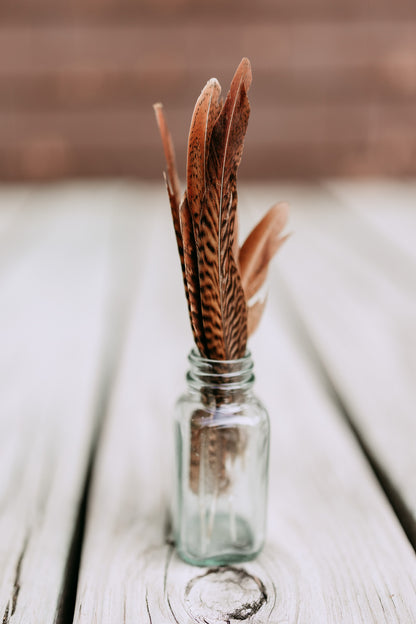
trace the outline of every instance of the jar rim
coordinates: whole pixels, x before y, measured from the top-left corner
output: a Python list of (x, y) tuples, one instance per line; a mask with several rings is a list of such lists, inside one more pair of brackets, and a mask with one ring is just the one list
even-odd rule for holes
[(250, 360), (252, 356), (251, 352), (247, 349), (244, 356), (240, 358), (219, 360), (202, 357), (197, 349), (194, 346), (191, 350), (188, 356), (188, 360), (192, 363), (195, 362), (199, 362), (204, 364), (215, 365), (235, 365), (240, 363), (242, 364)]
[(188, 355), (188, 360), (191, 365), (186, 377), (189, 387), (199, 390), (203, 387), (207, 390), (226, 392), (240, 391), (244, 389), (249, 389), (253, 384), (255, 379), (253, 371), (254, 366), (250, 351), (247, 351), (244, 357), (230, 360), (217, 360), (201, 357), (198, 351), (194, 347)]

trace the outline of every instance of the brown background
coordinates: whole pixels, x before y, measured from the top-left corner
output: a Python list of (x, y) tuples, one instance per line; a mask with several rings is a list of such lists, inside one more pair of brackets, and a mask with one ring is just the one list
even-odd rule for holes
[(206, 80), (215, 74), (226, 91), (236, 65), (244, 54), (252, 60), (254, 80), (250, 94), (252, 113), (241, 172), (246, 178), (312, 177), (342, 175), (416, 175), (416, 0), (231, 0), (227, 2), (184, 0), (75, 0), (65, 3), (54, 0), (2, 0), (0, 7), (0, 179), (12, 180), (83, 176), (131, 175), (144, 178), (159, 177), (164, 162), (151, 106), (154, 101), (163, 101), (177, 149), (180, 171), (184, 169), (184, 149), (194, 102)]

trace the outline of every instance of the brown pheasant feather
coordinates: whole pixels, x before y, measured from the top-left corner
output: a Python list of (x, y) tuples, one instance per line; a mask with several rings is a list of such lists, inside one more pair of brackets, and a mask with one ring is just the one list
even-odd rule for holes
[(195, 342), (202, 355), (205, 353), (204, 340), (202, 328), (202, 320), (200, 311), (199, 290), (199, 279), (197, 269), (195, 240), (194, 240), (192, 222), (185, 194), (181, 203), (180, 199), (180, 187), (176, 167), (176, 162), (173, 144), (163, 111), (163, 105), (155, 104), (154, 109), (162, 140), (167, 166), (168, 174), (165, 178), (171, 209), (172, 217), (177, 243), (190, 319)]
[(241, 357), (245, 354), (247, 335), (247, 318), (246, 305), (240, 277), (233, 254), (236, 204), (231, 189), (234, 183), (242, 152), (244, 139), (250, 110), (246, 91), (251, 84), (251, 74), (250, 65), (247, 59), (243, 59), (234, 77), (223, 107), (213, 128), (206, 166), (206, 190), (201, 209), (198, 242), (198, 262), (200, 278), (202, 315), (209, 356), (213, 359), (232, 359)]
[(237, 185), (236, 183), (237, 181), (235, 176), (231, 181), (231, 185), (230, 185), (232, 197), (232, 201), (234, 202), (235, 206), (232, 207), (231, 212), (235, 215), (234, 230), (233, 255), (240, 274), (239, 255), (239, 228), (237, 206), (238, 202)]
[(187, 296), (190, 319), (195, 342), (201, 355), (206, 358), (206, 344), (202, 321), (201, 306), (200, 287), (198, 270), (197, 251), (195, 241), (191, 214), (186, 192), (181, 204), (179, 213), (183, 250), (184, 279)]
[(259, 298), (258, 294), (266, 279), (270, 260), (288, 237), (280, 235), (286, 224), (288, 215), (288, 205), (282, 202), (273, 206), (266, 214), (249, 235), (240, 250), (239, 258), (240, 272), (248, 310), (247, 331), (249, 337), (257, 329), (263, 313), (268, 293), (263, 293)]
[(247, 301), (251, 299), (261, 287), (266, 279), (269, 262), (283, 243), (287, 238), (287, 236), (280, 236), (287, 222), (289, 207), (285, 202), (280, 202), (272, 207), (255, 227), (251, 232), (240, 249), (239, 260), (242, 283)]
[(175, 224), (175, 217), (178, 224), (179, 224), (178, 218), (181, 192), (177, 171), (175, 154), (172, 140), (163, 111), (163, 106), (161, 103), (157, 103), (153, 106), (161, 137), (168, 171), (167, 180), (167, 188)]
[(258, 325), (265, 305), (265, 297), (254, 297), (260, 290), (266, 278), (269, 262), (286, 238), (281, 233), (287, 219), (287, 204), (278, 204), (271, 209), (254, 229), (239, 251), (237, 209), (237, 171), (241, 158), (250, 110), (247, 94), (252, 80), (250, 63), (245, 57), (237, 68), (224, 103), (220, 101), (221, 87), (216, 79), (209, 80), (197, 100), (190, 125), (188, 144), (185, 194), (181, 200), (173, 146), (161, 103), (154, 106), (167, 164), (166, 182), (180, 259), (192, 330), (200, 355), (215, 360), (234, 359), (244, 356), (247, 338)]
[(247, 333), (249, 337), (255, 332), (259, 324), (262, 317), (263, 313), (267, 300), (267, 294), (264, 297), (258, 300), (253, 303), (248, 303), (247, 326)]
[(203, 90), (196, 103), (190, 127), (187, 158), (187, 190), (188, 202), (192, 216), (195, 238), (198, 237), (199, 224), (201, 205), (206, 189), (206, 167), (210, 142), (214, 124), (217, 119), (221, 109), (220, 99), (221, 87), (216, 79), (210, 79)]
[(155, 113), (162, 141), (168, 172), (167, 176), (164, 174), (165, 181), (169, 198), (174, 228), (181, 264), (186, 294), (188, 298), (187, 289), (187, 285), (185, 277), (184, 256), (179, 214), (180, 204), (180, 187), (176, 167), (176, 162), (173, 144), (169, 130), (164, 116), (162, 104), (158, 103), (153, 106)]
[[(191, 325), (196, 345), (202, 356), (214, 360), (231, 360), (245, 356), (247, 338), (256, 328), (262, 315), (266, 300), (261, 288), (266, 278), (269, 261), (286, 238), (280, 235), (288, 217), (286, 204), (278, 204), (272, 208), (254, 229), (240, 250), (238, 245), (237, 194), (237, 171), (240, 163), (250, 110), (247, 94), (252, 78), (249, 60), (243, 59), (236, 71), (224, 104), (220, 100), (221, 87), (215, 78), (208, 81), (197, 101), (193, 114), (189, 133), (186, 176), (186, 190), (181, 202), (173, 146), (161, 105), (154, 106), (164, 148), (168, 173), (166, 181), (182, 269)], [(230, 477), (228, 462), (245, 452), (246, 439), (239, 427), (215, 428), (206, 427), (207, 411), (197, 410), (192, 414), (190, 435), (191, 449), (189, 474), (190, 486), (195, 493), (199, 492), (202, 478), (204, 491), (218, 495), (229, 487)], [(223, 399), (220, 391), (214, 391), (215, 404), (220, 405)], [(229, 365), (213, 362), (214, 370)]]

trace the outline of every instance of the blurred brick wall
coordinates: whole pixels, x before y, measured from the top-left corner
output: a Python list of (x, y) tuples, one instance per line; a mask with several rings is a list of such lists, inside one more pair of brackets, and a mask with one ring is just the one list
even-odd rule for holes
[(64, 3), (53, 0), (2, 0), (0, 7), (0, 179), (44, 179), (57, 177), (130, 175), (158, 179), (164, 162), (151, 106), (154, 101), (163, 101), (177, 149), (180, 171), (184, 171), (184, 150), (193, 105), (205, 81), (215, 74), (226, 90), (236, 65), (244, 54), (252, 60), (254, 79), (250, 95), (252, 110), (242, 167), (245, 179), (252, 177), (268, 178), (349, 175), (416, 175), (416, 0), (218, 0), (74, 0)]

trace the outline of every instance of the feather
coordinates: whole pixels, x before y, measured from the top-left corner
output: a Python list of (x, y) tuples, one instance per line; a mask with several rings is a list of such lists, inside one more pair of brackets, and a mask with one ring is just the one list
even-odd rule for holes
[(194, 269), (196, 258), (195, 244), (193, 239), (192, 224), (189, 228), (189, 213), (187, 207), (186, 193), (180, 203), (180, 190), (178, 177), (176, 169), (174, 149), (170, 133), (163, 112), (163, 105), (155, 104), (154, 109), (161, 137), (168, 169), (168, 175), (164, 174), (165, 181), (170, 202), (172, 217), (180, 260), (185, 293), (187, 301), (191, 325), (195, 342), (203, 355), (203, 346), (201, 338), (201, 330), (202, 322), (198, 324), (198, 316), (196, 299), (199, 288), (199, 281), (197, 277), (197, 273)]
[(221, 91), (221, 87), (216, 79), (210, 79), (202, 91), (196, 103), (194, 110), (189, 133), (187, 160), (187, 192), (188, 202), (192, 216), (195, 237), (198, 237), (199, 220), (202, 200), (204, 196), (206, 188), (206, 165), (209, 145), (214, 124), (218, 116), (221, 109), (221, 105), (219, 99)]
[(161, 137), (168, 169), (168, 174), (163, 173), (170, 203), (173, 223), (181, 265), (185, 287), (186, 295), (187, 289), (185, 275), (183, 252), (183, 246), (179, 216), (180, 202), (180, 187), (176, 169), (174, 148), (169, 130), (164, 116), (162, 104), (158, 103), (153, 106)]
[[(186, 190), (181, 203), (179, 185), (172, 142), (160, 103), (154, 106), (166, 158), (168, 174), (165, 178), (180, 258), (192, 330), (197, 347), (202, 356), (214, 360), (231, 360), (243, 357), (246, 351), (247, 336), (254, 332), (261, 318), (267, 298), (266, 288), (262, 288), (266, 279), (269, 262), (286, 237), (280, 236), (288, 217), (286, 203), (273, 206), (248, 237), (240, 250), (238, 241), (237, 194), (237, 172), (241, 158), (250, 110), (247, 94), (252, 80), (250, 62), (243, 58), (234, 76), (224, 103), (220, 100), (221, 87), (214, 78), (207, 82), (198, 99), (194, 109), (189, 132), (186, 177)], [(193, 492), (200, 494), (200, 489), (214, 495), (213, 500), (228, 488), (232, 477), (228, 466), (238, 456), (244, 457), (247, 439), (237, 427), (221, 428), (205, 427), (206, 409), (194, 411), (191, 417), (190, 438), (189, 483)], [(220, 387), (213, 390), (216, 405), (221, 405), (224, 400)], [(217, 361), (212, 364), (217, 373), (228, 367)]]
[(252, 304), (253, 305), (248, 304), (247, 321), (247, 333), (249, 337), (255, 332), (260, 322), (267, 300), (267, 294), (263, 299), (259, 299)]
[(241, 278), (246, 300), (249, 301), (258, 291), (264, 283), (267, 276), (269, 262), (288, 236), (280, 236), (287, 222), (289, 206), (284, 202), (280, 202), (272, 207), (252, 231), (245, 241), (240, 250), (239, 259)]
[(247, 312), (243, 288), (233, 251), (235, 233), (234, 228), (237, 203), (235, 190), (237, 169), (241, 158), (250, 109), (247, 94), (251, 81), (251, 69), (248, 59), (243, 59), (236, 71), (223, 107), (213, 128), (206, 165), (206, 191), (202, 201), (197, 246), (201, 293), (201, 306), (207, 349), (210, 358), (220, 360), (242, 357), (245, 353), (247, 337)]
[(261, 289), (265, 282), (270, 261), (287, 237), (281, 235), (287, 220), (288, 206), (283, 203), (273, 206), (253, 230), (240, 249), (238, 241), (237, 194), (237, 172), (241, 158), (250, 110), (247, 94), (252, 80), (250, 62), (245, 57), (237, 68), (224, 103), (220, 100), (221, 88), (216, 79), (208, 80), (196, 103), (189, 129), (186, 177), (186, 191), (181, 202), (173, 145), (161, 104), (155, 104), (154, 109), (161, 136), (167, 164), (167, 174), (165, 178), (180, 259), (192, 330), (197, 347), (202, 356), (216, 360), (232, 359), (242, 357), (246, 349), (247, 335), (251, 335), (259, 323), (267, 299)]
[(179, 214), (180, 198), (181, 196), (179, 180), (177, 172), (175, 153), (171, 136), (166, 121), (163, 110), (163, 106), (160, 102), (153, 105), (153, 106), (162, 141), (168, 171), (167, 180), (166, 182), (171, 206), (173, 202), (175, 205), (175, 211), (177, 215)]
[(240, 274), (239, 257), (239, 233), (238, 214), (237, 210), (238, 198), (237, 189), (236, 178), (235, 176), (231, 182), (231, 186), (232, 200), (235, 204), (231, 209), (231, 213), (235, 215), (234, 230), (232, 247), (234, 259), (236, 263), (237, 268)]
[(183, 248), (184, 278), (186, 292), (190, 319), (195, 342), (202, 357), (206, 357), (206, 350), (201, 311), (199, 277), (198, 272), (197, 253), (191, 215), (186, 193), (185, 194), (180, 209), (179, 215)]

